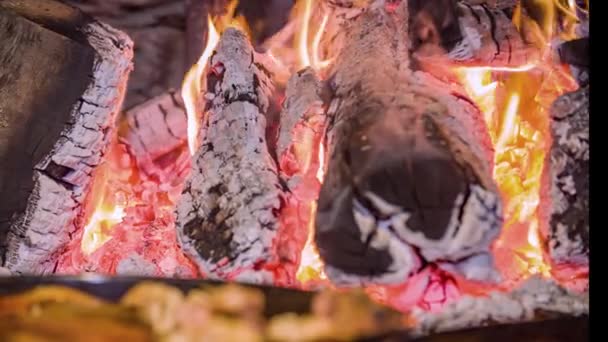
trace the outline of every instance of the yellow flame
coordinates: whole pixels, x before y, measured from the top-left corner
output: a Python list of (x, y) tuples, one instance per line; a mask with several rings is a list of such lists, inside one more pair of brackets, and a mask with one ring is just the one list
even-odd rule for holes
[(520, 99), (519, 94), (515, 93), (510, 95), (507, 106), (505, 112), (503, 127), (500, 131), (497, 141), (495, 143), (496, 152), (500, 154), (505, 152), (507, 145), (512, 139), (516, 138), (516, 129), (518, 125), (518, 114)]
[[(475, 101), (482, 112), (495, 149), (494, 170), (493, 176), (505, 201), (505, 222), (502, 234), (496, 245), (511, 248), (520, 255), (522, 271), (526, 274), (549, 274), (550, 266), (544, 262), (541, 246), (538, 239), (539, 216), (538, 209), (540, 198), (541, 179), (546, 151), (543, 143), (546, 138), (546, 134), (527, 121), (542, 116), (539, 104), (523, 101), (522, 95), (524, 91), (530, 94), (538, 94), (542, 87), (534, 82), (534, 73), (529, 73), (534, 69), (540, 67), (541, 63), (536, 65), (530, 64), (512, 68), (474, 67), (458, 67), (455, 71), (470, 98)], [(520, 232), (514, 227), (519, 224), (524, 224), (528, 233), (520, 238), (511, 236)], [(499, 88), (507, 93), (503, 104), (497, 103)], [(497, 73), (502, 73), (501, 82), (494, 81), (493, 76)], [(501, 243), (502, 240), (509, 240), (507, 244)]]
[(119, 205), (114, 206), (104, 205), (100, 205), (95, 210), (88, 224), (84, 227), (82, 240), (81, 241), (81, 248), (84, 254), (89, 255), (95, 251), (112, 238), (109, 231), (113, 226), (121, 222), (126, 215), (123, 207)]
[(318, 153), (319, 166), (316, 175), (317, 179), (322, 183), (324, 179), (325, 175), (325, 151), (324, 144), (321, 142), (319, 146), (319, 155)]
[(244, 16), (241, 15), (234, 17), (239, 0), (231, 0), (226, 9), (225, 14), (216, 18), (207, 17), (207, 31), (208, 33), (207, 42), (203, 52), (197, 61), (186, 74), (182, 84), (182, 96), (186, 108), (188, 125), (187, 123), (188, 148), (192, 156), (198, 147), (198, 143), (201, 119), (204, 113), (199, 112), (201, 107), (202, 83), (209, 59), (219, 42), (221, 34), (229, 27), (236, 28), (251, 37), (251, 31)]
[(187, 114), (187, 126), (188, 146), (191, 155), (194, 155), (198, 145), (198, 136), (200, 128), (200, 123), (201, 115), (200, 110), (201, 106), (200, 101), (202, 90), (201, 82), (209, 59), (212, 53), (219, 41), (219, 35), (210, 17), (208, 17), (208, 36), (207, 43), (203, 52), (199, 59), (186, 74), (182, 86), (182, 96)]
[(301, 25), (297, 41), (297, 46), (299, 61), (299, 65), (301, 68), (309, 66), (316, 70), (320, 70), (330, 65), (332, 59), (322, 60), (320, 50), (321, 41), (329, 20), (329, 13), (324, 14), (317, 30), (313, 37), (312, 42), (309, 39), (311, 31), (310, 27), (314, 24), (313, 17), (313, 4), (316, 0), (303, 0), (295, 7), (301, 11)]
[(308, 236), (304, 247), (301, 253), (300, 264), (296, 273), (296, 279), (303, 284), (313, 280), (323, 280), (327, 279), (323, 269), (323, 264), (316, 248), (314, 241), (314, 228), (317, 205), (316, 201), (311, 202), (310, 217), (308, 229)]
[[(315, 218), (317, 207), (316, 201), (311, 202), (307, 240), (303, 249), (302, 249), (299, 267), (296, 273), (296, 279), (303, 284), (313, 280), (326, 280), (327, 278), (323, 269), (323, 263), (319, 255), (314, 242)], [(325, 174), (325, 151), (324, 144), (321, 142), (318, 149), (318, 158), (319, 164), (316, 176), (319, 182), (323, 182)]]

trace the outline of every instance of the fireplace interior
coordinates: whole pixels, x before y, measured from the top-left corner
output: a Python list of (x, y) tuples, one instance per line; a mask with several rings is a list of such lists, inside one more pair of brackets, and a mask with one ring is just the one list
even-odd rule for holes
[[(399, 314), (399, 327), (411, 338), (441, 337), (443, 332), (460, 331), (454, 338), (519, 338), (506, 326), (485, 333), (462, 330), (516, 323), (524, 341), (542, 336), (552, 340), (585, 339), (557, 329), (585, 325), (589, 310), (589, 2), (576, 0), (267, 0), (7, 0), (0, 3), (0, 271), (8, 286), (60, 283), (66, 277), (104, 277), (107, 286), (116, 286), (128, 276), (163, 281), (239, 283), (271, 290), (286, 289), (277, 301), (297, 301), (298, 296), (359, 290), (369, 302), (367, 314), (386, 308)], [(300, 323), (301, 340), (315, 340)]]

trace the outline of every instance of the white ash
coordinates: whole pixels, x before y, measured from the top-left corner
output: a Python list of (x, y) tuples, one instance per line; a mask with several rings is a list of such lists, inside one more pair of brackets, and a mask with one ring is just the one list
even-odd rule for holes
[[(245, 270), (252, 270), (258, 263), (268, 261), (274, 256), (273, 244), (278, 228), (277, 214), (280, 207), (281, 192), (275, 163), (268, 152), (265, 137), (266, 120), (264, 115), (269, 105), (269, 95), (273, 88), (268, 77), (255, 61), (255, 53), (246, 36), (235, 29), (228, 29), (223, 33), (214, 55), (210, 59), (210, 70), (215, 66), (223, 66), (219, 78), (209, 91), (214, 93), (211, 106), (200, 132), (201, 144), (194, 156), (192, 173), (185, 185), (183, 193), (176, 210), (176, 229), (182, 248), (197, 264), (204, 275), (216, 279), (227, 279)], [(258, 281), (267, 281), (267, 277), (259, 277)]]
[(551, 109), (551, 128), (553, 135), (553, 140), (550, 155), (546, 163), (545, 172), (545, 179), (549, 180), (551, 187), (550, 193), (552, 202), (551, 208), (546, 209), (550, 212), (549, 228), (545, 238), (548, 244), (550, 255), (554, 262), (588, 265), (589, 241), (589, 104), (589, 88), (585, 87), (574, 92), (563, 95), (556, 100)]
[(498, 292), (492, 292), (488, 297), (480, 297), (464, 296), (457, 301), (444, 307), (440, 313), (433, 313), (417, 308), (410, 313), (416, 322), (412, 332), (417, 335), (429, 335), (434, 333), (457, 330), (466, 328), (483, 326), (495, 323), (520, 323), (524, 321), (531, 321), (537, 319), (539, 314), (550, 315), (561, 315), (580, 316), (589, 314), (589, 298), (588, 293), (579, 294), (567, 290), (552, 281), (535, 276), (527, 280), (518, 288), (510, 293)]
[[(83, 30), (89, 44), (96, 51), (91, 77), (91, 81), (78, 103), (73, 107), (71, 115), (73, 121), (68, 124), (48, 156), (35, 166), (33, 178), (34, 188), (28, 199), (28, 206), (24, 214), (12, 223), (7, 238), (7, 251), (4, 265), (15, 274), (47, 274), (53, 272), (57, 255), (77, 230), (82, 208), (93, 178), (92, 172), (102, 161), (113, 133), (113, 127), (116, 116), (121, 107), (129, 73), (132, 68), (133, 44), (127, 35), (102, 23), (93, 22), (86, 25)], [(48, 168), (57, 166), (69, 171), (60, 180), (47, 176)]]
[(146, 260), (140, 255), (136, 253), (132, 253), (126, 257), (119, 262), (116, 268), (116, 274), (126, 276), (154, 276), (157, 272), (157, 268), (155, 264), (151, 262)]
[(323, 114), (323, 101), (321, 97), (321, 83), (312, 68), (306, 68), (295, 73), (289, 80), (286, 89), (285, 100), (281, 114), (279, 136), (277, 144), (277, 155), (280, 156), (294, 143), (294, 128), (300, 123), (304, 124), (308, 121), (313, 121), (315, 117)]

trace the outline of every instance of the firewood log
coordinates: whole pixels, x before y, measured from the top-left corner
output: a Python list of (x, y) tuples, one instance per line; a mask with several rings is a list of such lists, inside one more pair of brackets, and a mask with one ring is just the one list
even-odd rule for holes
[(120, 125), (119, 136), (129, 149), (130, 153), (136, 158), (139, 168), (149, 176), (156, 176), (161, 181), (171, 182), (177, 175), (187, 171), (188, 157), (183, 155), (187, 154), (187, 117), (181, 95), (173, 91), (169, 91), (164, 94), (151, 99), (125, 112)]
[(550, 208), (544, 208), (548, 216), (548, 229), (545, 233), (545, 238), (551, 259), (557, 264), (563, 263), (587, 266), (589, 261), (589, 85), (576, 91), (562, 95), (554, 103), (551, 109), (551, 129), (553, 140), (550, 152), (545, 163), (545, 177), (550, 187)]
[(402, 282), (421, 268), (425, 262), (440, 261), (460, 262), (471, 256), (488, 255), (490, 244), (499, 232), (502, 222), (500, 197), (492, 177), (493, 153), (489, 136), (482, 119), (467, 101), (462, 101), (441, 83), (434, 82), (430, 76), (411, 70), (407, 36), (394, 33), (408, 31), (407, 1), (393, 10), (387, 10), (382, 1), (377, 1), (345, 27), (345, 42), (335, 62), (331, 84), (333, 96), (328, 112), (327, 145), (329, 156), (327, 173), (319, 195), (315, 240), (326, 266), (326, 273), (333, 282), (341, 284), (390, 283)]
[(256, 271), (257, 267), (273, 258), (272, 243), (276, 236), (278, 227), (277, 217), (281, 204), (281, 190), (275, 162), (269, 154), (265, 137), (266, 120), (264, 114), (269, 106), (269, 95), (272, 91), (271, 81), (255, 58), (255, 53), (246, 36), (238, 30), (228, 29), (223, 34), (215, 52), (209, 62), (207, 103), (208, 111), (202, 123), (201, 144), (194, 156), (191, 176), (187, 181), (177, 211), (176, 227), (182, 248), (197, 264), (203, 274), (212, 278), (232, 279), (246, 274), (246, 281), (269, 282), (268, 274)]
[(111, 137), (116, 114), (120, 110), (129, 73), (131, 69), (132, 42), (125, 34), (90, 18), (73, 8), (51, 0), (0, 1), (0, 103), (0, 228), (0, 241), (5, 242), (0, 248), (0, 258), (4, 255), (4, 266), (14, 273), (52, 273), (55, 267), (57, 255), (82, 223), (82, 212), (95, 169), (101, 163)]

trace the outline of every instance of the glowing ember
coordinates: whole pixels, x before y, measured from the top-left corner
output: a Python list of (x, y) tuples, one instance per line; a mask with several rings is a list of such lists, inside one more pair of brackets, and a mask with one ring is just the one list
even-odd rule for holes
[(107, 207), (102, 205), (97, 208), (89, 222), (84, 228), (83, 238), (81, 243), (82, 249), (85, 254), (91, 254), (109, 240), (112, 238), (108, 231), (115, 225), (121, 222), (125, 216), (125, 212), (123, 207), (118, 205), (113, 207)]
[[(541, 220), (539, 212), (541, 201), (541, 177), (547, 151), (550, 146), (550, 134), (548, 130), (548, 107), (538, 102), (538, 96), (551, 78), (551, 69), (555, 67), (547, 60), (544, 64), (528, 65), (512, 68), (473, 68), (461, 67), (456, 69), (456, 73), (459, 77), (470, 98), (475, 101), (482, 112), (495, 148), (495, 159), (494, 178), (502, 194), (505, 205), (505, 224), (500, 237), (496, 243), (494, 250), (498, 266), (508, 282), (522, 280), (533, 274), (550, 275), (551, 266), (543, 260), (543, 251), (538, 237)], [(552, 103), (560, 93), (555, 91), (550, 97), (544, 99), (546, 104)], [(507, 94), (503, 104), (499, 102), (497, 93), (499, 90)], [(513, 263), (513, 254), (520, 260)], [(502, 81), (493, 81), (500, 76)], [(568, 83), (560, 85), (568, 88)]]
[[(308, 229), (308, 235), (306, 243), (301, 253), (300, 263), (296, 275), (297, 280), (303, 284), (320, 280), (326, 281), (327, 279), (323, 269), (324, 265), (319, 255), (314, 242), (315, 217), (316, 213), (317, 205), (316, 201), (313, 201), (310, 207), (310, 215)], [(318, 156), (319, 166), (316, 175), (317, 179), (322, 183), (325, 175), (325, 151), (323, 143), (320, 143), (318, 149)]]
[[(475, 103), (482, 113), (495, 149), (493, 176), (503, 197), (505, 222), (501, 235), (493, 247), (494, 256), (505, 281), (502, 287), (509, 288), (534, 274), (550, 277), (555, 270), (545, 261), (539, 233), (545, 223), (538, 208), (549, 205), (541, 192), (543, 167), (551, 141), (548, 125), (548, 108), (559, 95), (575, 88), (576, 84), (563, 68), (552, 61), (548, 46), (549, 38), (553, 38), (557, 12), (562, 13), (573, 26), (576, 8), (575, 1), (569, 0), (566, 6), (558, 1), (544, 1), (541, 6), (546, 15), (538, 24), (523, 21), (520, 8), (513, 19), (521, 29), (525, 24), (543, 48), (542, 60), (514, 67), (468, 66), (452, 68), (468, 96)], [(60, 273), (74, 273), (92, 269), (108, 273), (116, 273), (117, 266), (126, 255), (135, 252), (155, 267), (155, 274), (197, 276), (197, 271), (180, 250), (175, 235), (173, 211), (185, 179), (185, 173), (167, 174), (163, 181), (143, 175), (123, 144), (114, 142), (103, 167), (98, 170), (90, 198), (82, 235), (69, 245), (58, 266)], [(291, 254), (300, 256), (295, 279), (275, 280), (276, 285), (293, 284), (303, 287), (319, 284), (332, 287), (323, 270), (324, 266), (315, 246), (314, 238), (318, 185), (324, 180), (326, 153), (320, 131), (308, 130), (295, 135), (289, 158), (279, 161), (281, 173), (290, 175), (299, 173), (305, 181), (286, 202), (282, 224), (295, 228), (286, 231), (299, 235), (297, 249), (281, 240)], [(324, 35), (332, 24), (331, 17), (316, 0), (299, 0), (296, 6), (294, 19), (286, 27), (292, 29), (294, 48), (285, 48), (289, 43), (287, 39), (265, 51), (270, 61), (291, 74), (303, 67), (311, 67), (317, 71), (325, 70), (334, 60), (322, 53)], [(187, 145), (190, 156), (185, 149), (177, 154), (175, 162), (189, 167), (190, 158), (198, 148), (200, 126), (204, 121), (203, 98), (208, 62), (219, 41), (221, 33), (228, 27), (237, 27), (246, 32), (250, 30), (242, 17), (233, 18), (238, 1), (230, 1), (226, 14), (218, 18), (207, 18), (207, 43), (198, 61), (185, 75), (181, 91), (187, 113)], [(463, 293), (483, 292), (482, 286), (462, 284), (435, 265), (430, 265), (408, 282), (393, 287), (373, 286), (366, 289), (371, 296), (405, 310), (417, 305), (428, 310), (436, 310)], [(306, 232), (306, 244), (300, 249)], [(281, 239), (294, 240), (292, 235)]]

